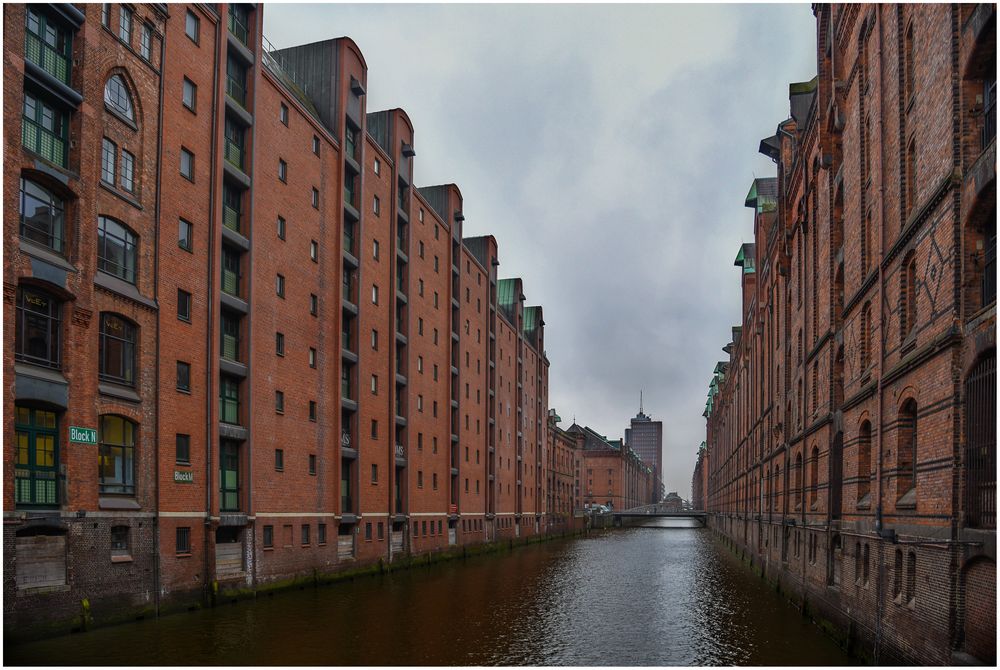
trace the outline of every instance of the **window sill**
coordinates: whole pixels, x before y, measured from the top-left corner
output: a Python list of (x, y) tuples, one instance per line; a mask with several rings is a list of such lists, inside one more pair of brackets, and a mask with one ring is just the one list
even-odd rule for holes
[(136, 286), (130, 283), (99, 270), (94, 274), (94, 285), (125, 298), (129, 299), (153, 310), (158, 310), (158, 306), (156, 302), (142, 295), (139, 291)]
[(272, 552), (274, 551), (274, 547), (266, 547), (266, 546), (261, 549), (266, 552)]
[(19, 248), (22, 253), (48, 263), (66, 271), (76, 273), (78, 272), (77, 268), (66, 260), (62, 255), (38, 243), (22, 238), (19, 239)]
[(106, 111), (110, 113), (116, 118), (127, 125), (133, 130), (137, 131), (138, 127), (134, 121), (134, 120), (129, 119), (117, 110), (105, 102), (104, 107)]
[(98, 504), (99, 509), (120, 510), (137, 510), (142, 508), (134, 498), (121, 497), (123, 498), (99, 497)]
[(132, 556), (128, 555), (122, 555), (120, 556), (111, 556), (111, 562), (116, 564), (121, 563), (129, 563), (133, 562)]
[(190, 558), (192, 557), (192, 553), (188, 552), (184, 553), (178, 553), (176, 554), (176, 558)]
[(98, 388), (100, 394), (103, 395), (136, 403), (141, 402), (141, 398), (132, 388), (114, 383), (101, 381)]
[(133, 197), (135, 195), (124, 191), (120, 190), (102, 179), (99, 182), (100, 187), (124, 201), (133, 207), (140, 211), (144, 210), (143, 206)]

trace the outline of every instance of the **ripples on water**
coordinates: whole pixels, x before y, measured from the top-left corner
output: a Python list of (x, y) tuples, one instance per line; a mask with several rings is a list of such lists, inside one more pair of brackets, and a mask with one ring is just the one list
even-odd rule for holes
[(6, 664), (34, 664), (413, 665), (841, 665), (852, 662), (827, 638), (715, 542), (708, 531), (696, 528), (639, 528), (604, 532), (575, 540), (550, 542), (484, 556), (313, 589), (261, 596), (258, 600), (130, 624), (5, 649)]

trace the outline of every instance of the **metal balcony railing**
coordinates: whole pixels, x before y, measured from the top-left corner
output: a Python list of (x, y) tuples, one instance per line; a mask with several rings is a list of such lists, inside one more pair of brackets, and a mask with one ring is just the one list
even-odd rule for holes
[(66, 140), (52, 132), (44, 128), (33, 120), (22, 117), (22, 141), (23, 145), (51, 162), (64, 167), (66, 166)]
[(38, 65), (42, 70), (51, 75), (61, 82), (68, 85), (70, 81), (70, 60), (65, 54), (61, 53), (45, 42), (38, 36), (30, 32), (25, 32), (25, 55), (26, 59)]

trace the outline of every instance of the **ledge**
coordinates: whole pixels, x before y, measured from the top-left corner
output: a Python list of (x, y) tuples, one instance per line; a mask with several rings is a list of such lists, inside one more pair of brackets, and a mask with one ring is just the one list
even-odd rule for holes
[(158, 306), (156, 302), (142, 295), (134, 285), (116, 277), (107, 274), (99, 270), (94, 275), (94, 285), (137, 303), (154, 311), (158, 310)]
[(100, 497), (98, 503), (99, 509), (122, 510), (136, 510), (142, 508), (134, 498), (120, 498), (116, 497), (110, 498), (104, 497)]
[(77, 273), (78, 269), (58, 253), (33, 241), (21, 237), (19, 240), (19, 248), (21, 252), (35, 259), (47, 263), (67, 272)]
[(113, 383), (103, 382), (99, 382), (98, 390), (100, 394), (136, 403), (142, 402), (137, 392), (131, 388)]

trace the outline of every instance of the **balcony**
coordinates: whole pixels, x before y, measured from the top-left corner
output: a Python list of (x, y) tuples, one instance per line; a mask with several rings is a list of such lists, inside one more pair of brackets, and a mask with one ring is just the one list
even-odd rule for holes
[(400, 467), (406, 467), (406, 452), (405, 447), (401, 444), (396, 443), (395, 446), (395, 457), (396, 465)]
[(51, 162), (62, 167), (66, 167), (67, 161), (67, 143), (65, 139), (30, 119), (22, 117), (22, 142), (25, 147)]
[(37, 35), (29, 31), (25, 33), (25, 58), (36, 65), (44, 72), (64, 84), (70, 85), (71, 62), (69, 56), (50, 45)]
[(220, 397), (220, 422), (239, 425), (240, 407), (238, 391), (234, 395), (232, 391), (232, 387), (224, 383), (223, 388), (223, 393)]
[(980, 138), (980, 152), (985, 151), (994, 140), (996, 136), (996, 81), (992, 81), (985, 87), (984, 98), (983, 123)]
[(241, 171), (243, 171), (243, 166), (244, 150), (241, 142), (236, 141), (229, 137), (227, 132), (227, 136), (225, 140), (224, 155), (226, 161)]
[(246, 6), (239, 4), (229, 4), (228, 26), (229, 32), (245, 46), (249, 47), (249, 10)]

